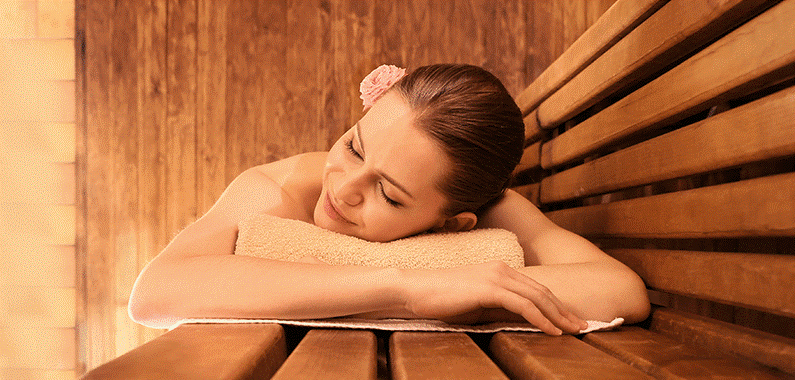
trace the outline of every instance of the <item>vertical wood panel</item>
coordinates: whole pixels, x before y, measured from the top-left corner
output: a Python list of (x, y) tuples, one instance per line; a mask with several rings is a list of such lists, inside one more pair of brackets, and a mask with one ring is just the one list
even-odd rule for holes
[(167, 11), (167, 89), (166, 146), (167, 179), (166, 186), (166, 220), (168, 233), (173, 235), (197, 217), (196, 190), (196, 122), (197, 115), (196, 98), (197, 80), (196, 76), (197, 18), (197, 0), (168, 0)]
[[(138, 228), (137, 241), (138, 253), (137, 262), (138, 272), (167, 244), (169, 238), (174, 233), (167, 231), (166, 216), (166, 174), (168, 169), (166, 161), (166, 119), (167, 113), (166, 100), (167, 94), (166, 71), (166, 18), (167, 0), (147, 0), (142, 6), (130, 10), (136, 13), (137, 79), (137, 88), (133, 95), (138, 106), (137, 121), (138, 126), (137, 147)], [(161, 335), (162, 331), (138, 326), (138, 345)]]
[(112, 218), (112, 206), (106, 193), (113, 186), (108, 168), (111, 158), (111, 115), (113, 111), (109, 97), (114, 79), (110, 68), (111, 58), (111, 38), (113, 27), (113, 5), (108, 1), (86, 1), (85, 52), (86, 87), (85, 156), (86, 177), (85, 182), (85, 246), (80, 265), (84, 266), (83, 286), (85, 299), (83, 311), (84, 325), (80, 327), (82, 336), (80, 343), (84, 351), (80, 357), (89, 368), (114, 358), (113, 347), (107, 344), (115, 334), (114, 303), (112, 277), (114, 261), (110, 236), (116, 223)]
[(213, 205), (225, 188), (225, 183), (218, 179), (225, 179), (226, 158), (224, 152), (226, 145), (226, 137), (227, 31), (228, 1), (199, 0), (197, 18), (197, 77), (202, 79), (197, 82), (197, 161), (197, 179), (198, 213), (203, 214)]

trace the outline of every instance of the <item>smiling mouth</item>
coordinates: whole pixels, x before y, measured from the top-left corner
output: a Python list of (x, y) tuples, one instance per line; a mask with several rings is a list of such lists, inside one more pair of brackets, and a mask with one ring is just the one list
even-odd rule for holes
[(331, 201), (329, 194), (327, 192), (325, 199), (324, 205), (324, 209), (328, 216), (333, 220), (342, 222), (350, 224), (354, 224), (354, 223), (345, 218), (337, 209)]

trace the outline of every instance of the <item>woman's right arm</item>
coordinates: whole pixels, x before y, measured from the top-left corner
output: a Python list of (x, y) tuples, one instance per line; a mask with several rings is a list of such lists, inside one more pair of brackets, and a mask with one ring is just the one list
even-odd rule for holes
[(233, 181), (208, 213), (181, 231), (160, 254), (147, 265), (136, 280), (129, 302), (129, 314), (137, 322), (151, 327), (165, 328), (184, 318), (321, 318), (400, 308), (402, 304), (397, 289), (397, 271), (392, 269), (321, 265), (277, 261), (233, 254), (238, 231), (238, 222), (258, 213), (264, 212), (282, 216), (291, 210), (284, 209), (290, 205), (281, 187), (257, 169), (249, 169)]

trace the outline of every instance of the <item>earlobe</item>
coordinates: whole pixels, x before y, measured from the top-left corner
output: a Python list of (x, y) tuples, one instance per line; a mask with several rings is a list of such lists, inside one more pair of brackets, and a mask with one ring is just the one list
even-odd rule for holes
[(470, 212), (463, 212), (447, 219), (442, 227), (437, 230), (440, 232), (461, 232), (470, 230), (474, 228), (477, 222), (477, 217), (474, 213)]

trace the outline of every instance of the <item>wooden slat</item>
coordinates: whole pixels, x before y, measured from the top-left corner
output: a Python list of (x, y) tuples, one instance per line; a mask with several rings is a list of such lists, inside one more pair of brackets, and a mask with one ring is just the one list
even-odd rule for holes
[(543, 168), (550, 168), (573, 160), (632, 134), (671, 122), (678, 121), (728, 99), (795, 75), (792, 67), (795, 59), (795, 23), (791, 22), (795, 15), (795, 1), (784, 1), (744, 24), (719, 40), (646, 85), (632, 93), (543, 146), (542, 161)]
[(531, 143), (540, 140), (544, 137), (545, 131), (541, 127), (538, 121), (537, 116), (537, 110), (534, 110), (523, 118), (525, 129), (525, 144)]
[(620, 0), (616, 2), (551, 65), (530, 85), (518, 95), (516, 101), (522, 111), (525, 115), (537, 107), (542, 101), (619, 40), (647, 17), (652, 12), (661, 6), (666, 1), (654, 0)]
[(390, 363), (393, 379), (397, 380), (410, 379), (507, 379), (500, 369), (493, 363), (471, 338), (462, 333), (416, 332), (394, 332), (390, 339)]
[(795, 150), (795, 96), (795, 86), (756, 101), (647, 141), (543, 179), (541, 201), (546, 203), (590, 195), (734, 166), (793, 154)]
[(194, 379), (211, 377), (215, 379), (252, 379), (270, 378), (285, 360), (286, 352), (284, 332), (281, 326), (273, 324), (190, 324), (180, 326), (137, 348), (88, 372), (82, 379), (158, 379), (173, 378)]
[(776, 368), (791, 375), (795, 375), (795, 339), (787, 338), (744, 327), (669, 309), (658, 309), (652, 314), (650, 330), (672, 337), (677, 340), (696, 346), (706, 351), (736, 355), (750, 359), (770, 367)]
[(375, 379), (377, 366), (377, 344), (374, 332), (361, 330), (317, 330), (310, 330), (276, 373), (272, 379), (327, 379), (331, 377), (335, 379)]
[(752, 236), (795, 236), (795, 204), (792, 200), (795, 193), (795, 172), (732, 183), (611, 203), (550, 212), (546, 215), (559, 226), (581, 235), (594, 236), (679, 238), (735, 237)]
[(583, 338), (585, 342), (589, 343), (652, 376), (661, 379), (778, 379), (780, 374), (748, 361), (740, 360), (726, 356), (720, 357), (689, 347), (670, 338), (638, 327), (622, 327), (618, 331), (600, 332), (588, 334)]
[(795, 295), (792, 291), (792, 287), (795, 282), (795, 257), (786, 255), (689, 251), (614, 249), (609, 249), (608, 253), (637, 272), (648, 286), (658, 290), (759, 309), (781, 315), (795, 317)]
[(228, 1), (221, 2), (206, 0), (198, 0), (197, 15), (197, 50), (196, 73), (198, 78), (196, 98), (197, 104), (196, 126), (197, 146), (197, 170), (196, 175), (198, 211), (202, 215), (213, 205), (225, 188), (226, 182), (218, 179), (225, 179), (226, 156), (224, 151), (226, 147), (226, 124), (227, 46), (227, 15)]
[(513, 176), (524, 171), (536, 168), (540, 168), (541, 164), (540, 165), (541, 160), (540, 156), (541, 148), (541, 142), (537, 142), (524, 149), (524, 152), (522, 156), (521, 160), (513, 172)]
[(554, 93), (538, 107), (538, 118), (543, 128), (551, 128), (562, 123), (618, 90), (629, 84), (640, 81), (706, 43), (718, 37), (727, 30), (750, 17), (754, 10), (770, 0), (728, 0), (712, 2), (693, 2), (689, 0), (672, 0), (658, 10)]
[(490, 343), (490, 351), (501, 368), (513, 378), (522, 379), (584, 379), (588, 378), (621, 379), (637, 379), (650, 378), (639, 371), (623, 363), (619, 360), (584, 343), (573, 336), (552, 337), (535, 333), (510, 333), (500, 332), (493, 336)]

